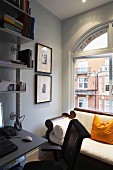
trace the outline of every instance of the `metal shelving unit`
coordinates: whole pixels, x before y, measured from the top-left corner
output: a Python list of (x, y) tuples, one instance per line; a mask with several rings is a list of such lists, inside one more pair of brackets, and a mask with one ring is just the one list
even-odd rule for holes
[[(8, 42), (13, 43), (11, 44), (16, 44), (17, 46), (17, 50), (19, 51), (22, 44), (27, 44), (25, 43), (33, 42), (33, 40), (24, 36), (23, 36), (20, 34), (14, 31), (0, 27), (0, 38), (1, 40), (4, 39)], [(6, 0), (0, 0), (0, 11), (2, 11), (5, 15), (5, 13), (15, 18), (16, 18), (21, 15), (23, 14), (27, 14), (25, 15), (31, 16), (24, 11), (18, 7), (17, 7)], [(16, 80), (20, 81), (20, 70), (23, 69), (21, 70), (26, 69), (31, 70), (34, 68), (30, 68), (24, 65), (13, 64), (1, 63), (0, 64), (0, 68), (3, 69), (9, 69), (16, 70)], [(26, 91), (6, 91), (4, 92), (0, 92), (1, 93), (16, 93), (16, 121), (18, 121), (18, 119), (20, 116), (20, 93), (24, 93)]]

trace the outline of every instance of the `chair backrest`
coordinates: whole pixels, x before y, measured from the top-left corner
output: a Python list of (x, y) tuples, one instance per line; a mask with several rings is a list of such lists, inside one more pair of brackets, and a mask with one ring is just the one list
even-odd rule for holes
[(80, 151), (81, 145), (84, 138), (89, 138), (90, 136), (89, 132), (85, 129), (85, 127), (76, 119), (72, 119), (74, 120), (71, 120), (67, 129), (66, 134), (64, 140), (63, 147), (62, 145), (63, 158), (67, 166), (67, 170), (75, 170), (75, 169), (77, 162)]

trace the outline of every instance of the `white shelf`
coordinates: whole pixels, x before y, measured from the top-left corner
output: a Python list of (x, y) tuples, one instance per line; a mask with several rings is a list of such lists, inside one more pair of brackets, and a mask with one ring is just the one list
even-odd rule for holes
[(24, 70), (22, 69), (32, 70), (34, 68), (30, 68), (25, 65), (12, 63), (7, 63), (3, 62), (5, 63), (0, 63), (0, 68), (8, 68), (14, 70), (19, 69)]
[(0, 26), (0, 38), (3, 39), (4, 39), (9, 42), (12, 43), (19, 45), (24, 44), (30, 42), (34, 41), (33, 40), (23, 36), (20, 34), (14, 31), (8, 29), (2, 28)]
[(0, 91), (0, 93), (11, 93), (9, 94), (14, 93), (25, 93), (27, 91)]

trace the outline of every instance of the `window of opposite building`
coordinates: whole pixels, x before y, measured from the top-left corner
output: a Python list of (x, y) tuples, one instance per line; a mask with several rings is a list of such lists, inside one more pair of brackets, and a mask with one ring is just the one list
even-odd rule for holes
[(79, 79), (78, 77), (78, 88), (81, 89), (87, 89), (88, 87), (88, 78), (84, 77), (80, 77)]
[(87, 110), (88, 106), (88, 98), (86, 97), (79, 97), (78, 100), (78, 107), (81, 108), (86, 108)]

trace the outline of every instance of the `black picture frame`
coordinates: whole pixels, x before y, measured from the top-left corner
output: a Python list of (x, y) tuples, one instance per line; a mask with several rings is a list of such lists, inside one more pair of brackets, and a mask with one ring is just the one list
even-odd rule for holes
[(44, 75), (36, 74), (35, 77), (35, 104), (49, 102), (53, 101), (52, 100), (52, 76), (50, 75)]
[(35, 62), (35, 72), (41, 73), (45, 73), (50, 74), (52, 73), (52, 48), (49, 47), (39, 43), (36, 43)]

